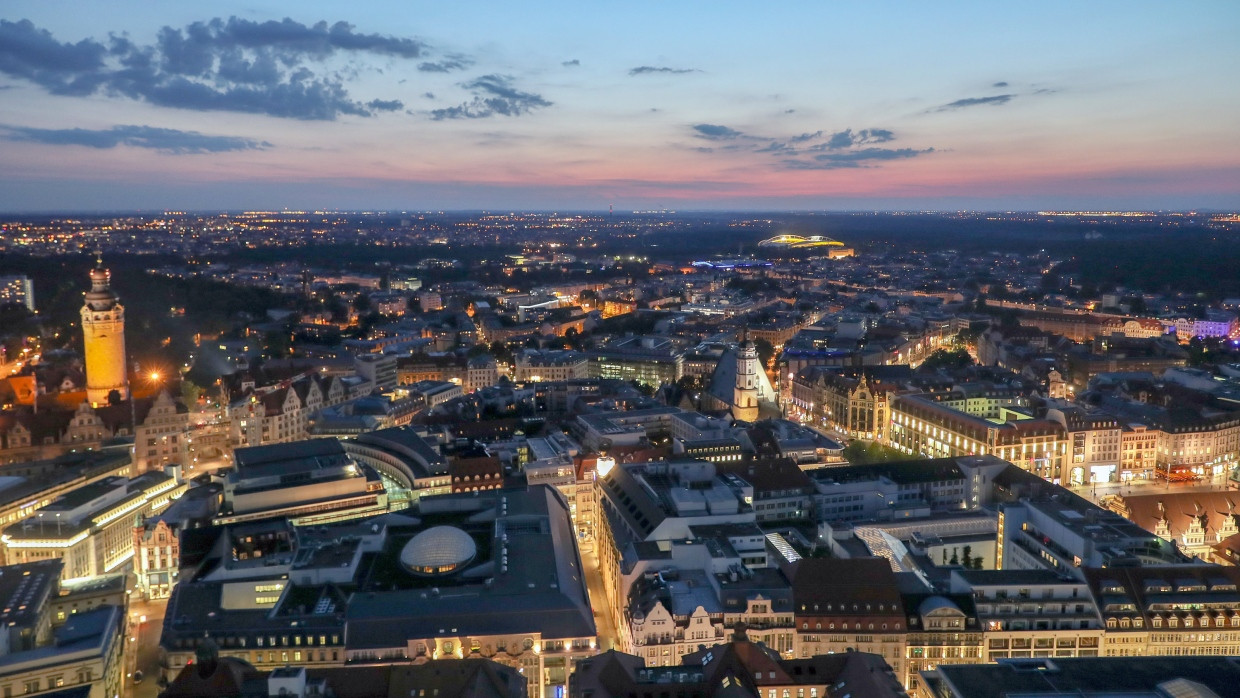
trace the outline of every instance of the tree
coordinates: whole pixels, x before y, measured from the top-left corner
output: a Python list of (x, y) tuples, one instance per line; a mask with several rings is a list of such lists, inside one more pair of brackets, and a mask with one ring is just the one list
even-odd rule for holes
[(971, 545), (965, 544), (967, 545), (963, 546), (961, 560), (965, 569), (971, 569), (973, 566), (972, 550)]
[(676, 385), (683, 391), (692, 393), (700, 391), (702, 387), (700, 379), (698, 376), (686, 375), (678, 379)]
[(882, 445), (876, 442), (868, 442), (861, 440), (855, 440), (844, 448), (842, 455), (852, 465), (922, 459), (921, 456), (905, 454), (897, 449)]
[(759, 338), (753, 341), (761, 364), (764, 368), (769, 366), (775, 355), (775, 349), (771, 343), (764, 338)]
[(289, 356), (293, 350), (292, 339), (291, 335), (283, 331), (271, 331), (264, 334), (264, 354), (269, 357), (274, 358), (279, 358)]
[(192, 409), (197, 404), (202, 393), (202, 388), (190, 380), (184, 378), (181, 383), (181, 397), (184, 404)]
[(959, 558), (956, 549), (953, 548), (949, 563), (951, 565), (959, 565)]
[(964, 348), (949, 350), (940, 349), (935, 351), (924, 361), (923, 366), (931, 370), (936, 370), (941, 368), (952, 369), (964, 368), (973, 364), (973, 358)]
[(490, 344), (490, 352), (499, 362), (511, 364), (513, 360), (513, 354), (506, 344), (497, 340)]

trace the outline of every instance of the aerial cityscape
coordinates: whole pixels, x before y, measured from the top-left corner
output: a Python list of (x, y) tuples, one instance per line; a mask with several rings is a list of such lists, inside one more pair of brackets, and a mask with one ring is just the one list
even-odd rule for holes
[(19, 1), (0, 15), (0, 589), (0, 688), (6, 698), (1036, 698), (1221, 698), (1240, 695), (1240, 193), (1240, 94), (1234, 88), (1240, 6), (1228, 3), (834, 4), (642, 3), (604, 10), (579, 4), (59, 3)]

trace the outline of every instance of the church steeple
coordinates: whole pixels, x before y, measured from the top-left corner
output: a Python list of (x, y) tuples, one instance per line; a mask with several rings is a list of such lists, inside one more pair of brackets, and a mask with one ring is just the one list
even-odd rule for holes
[(748, 337), (747, 327), (742, 334), (742, 342), (737, 351), (736, 372), (732, 410), (733, 419), (750, 422), (756, 421), (759, 415), (758, 401), (759, 393), (759, 371), (761, 370), (755, 344)]

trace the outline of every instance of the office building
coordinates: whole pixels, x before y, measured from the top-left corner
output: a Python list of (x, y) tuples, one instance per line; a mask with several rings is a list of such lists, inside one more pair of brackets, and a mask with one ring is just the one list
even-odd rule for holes
[(589, 358), (580, 352), (568, 350), (541, 350), (527, 349), (515, 355), (515, 371), (512, 379), (518, 382), (559, 381), (587, 378)]
[(0, 275), (0, 306), (12, 304), (24, 306), (30, 312), (35, 312), (35, 300), (33, 284), (30, 278), (25, 275)]
[(78, 580), (94, 578), (116, 571), (129, 563), (134, 554), (132, 526), (136, 515), (147, 515), (160, 511), (185, 491), (186, 485), (174, 467), (170, 472), (151, 471), (131, 479), (120, 476), (112, 476), (67, 492), (26, 518), (5, 528), (0, 540), (4, 547), (6, 560), (12, 564), (55, 558), (64, 561), (62, 575), (65, 580)]
[(311, 525), (371, 516), (388, 511), (388, 501), (381, 477), (374, 469), (354, 462), (337, 439), (314, 439), (293, 443), (237, 449), (234, 454), (236, 466), (226, 475), (221, 509), (215, 520), (218, 525), (285, 516), (299, 525)]
[(0, 657), (0, 690), (5, 695), (71, 695), (86, 698), (113, 698), (120, 694), (124, 677), (122, 650), (124, 645), (125, 611), (123, 607), (105, 606), (94, 610), (74, 615), (53, 632), (51, 642), (41, 647)]

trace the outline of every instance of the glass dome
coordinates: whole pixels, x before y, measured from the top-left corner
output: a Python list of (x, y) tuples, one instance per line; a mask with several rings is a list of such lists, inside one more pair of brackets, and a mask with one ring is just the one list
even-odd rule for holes
[(460, 529), (452, 526), (436, 526), (419, 533), (407, 542), (400, 554), (400, 562), (408, 570), (416, 575), (431, 576), (445, 575), (457, 571), (472, 561), (477, 552), (475, 543), (469, 535)]

